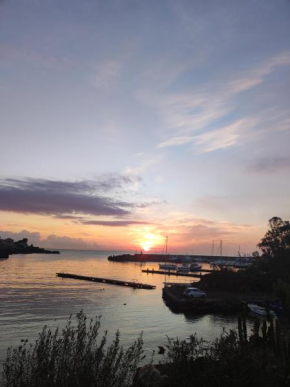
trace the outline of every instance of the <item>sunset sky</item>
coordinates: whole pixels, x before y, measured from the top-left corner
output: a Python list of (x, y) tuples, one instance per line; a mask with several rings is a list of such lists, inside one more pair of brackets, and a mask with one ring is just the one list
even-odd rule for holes
[(289, 221), (290, 210), (290, 1), (286, 0), (81, 0), (0, 0), (0, 121), (1, 141), (0, 166), (0, 237), (27, 238), (36, 245), (55, 248), (146, 250), (161, 252), (168, 234), (169, 253), (210, 254), (213, 240), (222, 240), (225, 254), (236, 254), (240, 244), (242, 253), (251, 253), (267, 229), (268, 220), (275, 215)]

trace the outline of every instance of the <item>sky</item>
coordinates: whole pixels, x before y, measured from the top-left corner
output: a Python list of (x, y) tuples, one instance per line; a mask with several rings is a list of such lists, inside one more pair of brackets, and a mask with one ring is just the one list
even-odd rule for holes
[(223, 254), (252, 253), (267, 230), (269, 219), (276, 215), (287, 221), (290, 217), (290, 0), (284, 0), (146, 0), (0, 0), (0, 236), (18, 238), (28, 237), (32, 244), (53, 248), (94, 249), (163, 252), (167, 235), (169, 253), (208, 254), (223, 240)]

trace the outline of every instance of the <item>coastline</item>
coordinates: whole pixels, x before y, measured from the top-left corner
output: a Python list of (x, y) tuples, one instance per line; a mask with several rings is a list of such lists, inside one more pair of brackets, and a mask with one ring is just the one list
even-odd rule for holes
[(9, 250), (10, 249), (4, 250), (0, 250), (0, 260), (4, 259), (8, 259), (11, 255), (32, 254), (60, 254), (60, 251), (54, 250), (47, 250), (43, 248), (35, 247), (31, 248), (26, 248), (14, 250), (13, 249)]

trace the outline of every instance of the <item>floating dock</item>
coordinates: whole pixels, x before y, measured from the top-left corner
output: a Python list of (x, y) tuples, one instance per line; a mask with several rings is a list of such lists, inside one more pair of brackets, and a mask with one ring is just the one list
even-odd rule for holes
[(72, 279), (88, 281), (101, 283), (114, 285), (121, 286), (130, 287), (136, 289), (155, 289), (156, 287), (157, 286), (147, 284), (143, 284), (133, 280), (131, 281), (124, 281), (120, 280), (103, 278), (87, 276), (73, 274), (65, 273), (56, 273), (57, 276), (63, 278), (68, 278)]
[[(183, 273), (179, 273), (175, 271), (159, 270), (150, 269), (146, 269), (141, 271), (144, 273), (158, 274), (169, 275), (180, 276), (184, 277), (201, 278), (202, 276), (202, 274)], [(203, 272), (206, 272), (211, 272), (209, 269)], [(199, 270), (198, 272), (202, 272), (204, 271), (203, 270)]]

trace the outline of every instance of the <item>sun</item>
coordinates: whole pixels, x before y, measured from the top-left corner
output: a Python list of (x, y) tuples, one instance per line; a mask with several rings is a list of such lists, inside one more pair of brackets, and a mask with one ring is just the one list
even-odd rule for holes
[(141, 245), (142, 249), (147, 252), (148, 250), (149, 252), (152, 246), (147, 240), (145, 243), (144, 241)]
[(143, 239), (140, 244), (140, 245), (142, 249), (143, 250), (147, 252), (149, 251), (157, 245), (161, 243), (159, 242), (163, 240), (162, 239), (159, 235), (156, 235), (150, 232), (148, 232), (144, 234), (142, 238)]

